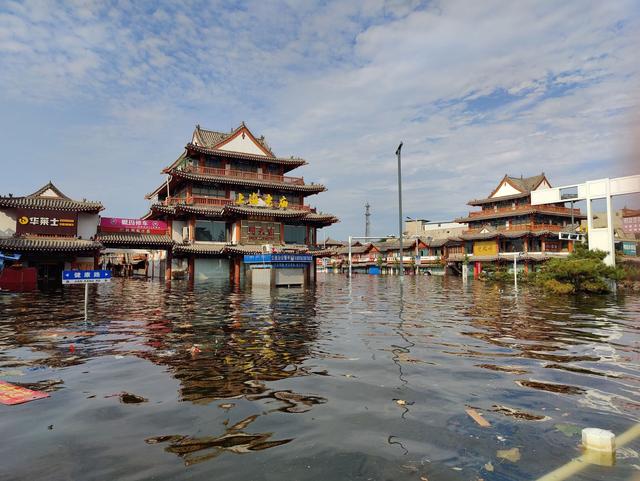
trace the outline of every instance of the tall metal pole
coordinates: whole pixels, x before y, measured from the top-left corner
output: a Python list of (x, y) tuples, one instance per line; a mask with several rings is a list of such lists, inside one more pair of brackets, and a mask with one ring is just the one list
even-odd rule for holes
[(403, 258), (403, 231), (402, 226), (403, 222), (402, 207), (402, 187), (401, 164), (401, 150), (404, 142), (401, 142), (398, 147), (396, 152), (398, 164), (398, 182), (399, 214), (398, 218), (399, 226), (399, 244), (400, 266), (400, 279), (402, 282), (404, 277)]
[(365, 237), (369, 237), (370, 235), (370, 204), (367, 202), (365, 205)]
[(351, 278), (352, 274), (352, 236), (349, 236), (348, 244), (349, 242), (348, 251), (348, 260), (349, 264), (348, 271), (348, 277)]

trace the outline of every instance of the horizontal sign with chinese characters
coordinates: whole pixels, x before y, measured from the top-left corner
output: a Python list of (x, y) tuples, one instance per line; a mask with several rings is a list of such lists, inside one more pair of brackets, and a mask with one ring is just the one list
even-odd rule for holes
[(241, 220), (241, 243), (256, 244), (271, 244), (280, 242), (280, 235), (281, 223), (246, 220)]
[(100, 232), (134, 232), (150, 234), (157, 234), (161, 235), (166, 234), (168, 226), (166, 222), (157, 220), (149, 220), (122, 218), (118, 218), (102, 217), (100, 220)]
[(71, 212), (59, 210), (33, 209), (16, 209), (16, 234), (41, 234), (71, 236), (75, 236), (77, 232), (77, 212)]
[(262, 263), (266, 264), (271, 263), (276, 263), (280, 264), (289, 263), (301, 263), (308, 264), (313, 262), (313, 257), (309, 254), (285, 254), (279, 253), (277, 254), (268, 254), (246, 255), (244, 257), (244, 263), (251, 264), (258, 264)]
[(111, 281), (111, 277), (112, 275), (110, 270), (63, 270), (62, 283), (65, 284), (78, 284), (101, 283), (106, 283)]

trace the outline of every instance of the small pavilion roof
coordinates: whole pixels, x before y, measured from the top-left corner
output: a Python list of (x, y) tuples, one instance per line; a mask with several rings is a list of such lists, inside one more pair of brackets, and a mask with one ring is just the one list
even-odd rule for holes
[(67, 252), (71, 253), (84, 252), (96, 252), (104, 247), (99, 241), (70, 238), (30, 237), (13, 237), (9, 238), (0, 238), (0, 250), (7, 252), (15, 252), (19, 253), (30, 252)]
[(50, 181), (31, 195), (16, 197), (11, 195), (7, 196), (0, 196), (0, 207), (11, 208), (30, 208), (50, 210), (55, 210), (85, 212), (96, 213), (104, 209), (103, 205), (100, 202), (83, 200), (79, 201), (71, 199), (63, 193)]

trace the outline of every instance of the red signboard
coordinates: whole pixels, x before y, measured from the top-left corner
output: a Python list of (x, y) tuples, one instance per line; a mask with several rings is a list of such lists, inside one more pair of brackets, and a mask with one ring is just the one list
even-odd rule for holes
[(16, 234), (39, 234), (69, 236), (75, 236), (77, 232), (77, 212), (72, 212), (57, 210), (33, 209), (17, 209)]
[(8, 383), (9, 382), (0, 381), (0, 403), (7, 405), (12, 405), (19, 404), (43, 398), (50, 397), (46, 392), (35, 391)]
[(100, 232), (134, 232), (150, 234), (166, 234), (168, 226), (166, 222), (157, 220), (148, 220), (121, 218), (116, 218), (104, 217), (100, 219)]

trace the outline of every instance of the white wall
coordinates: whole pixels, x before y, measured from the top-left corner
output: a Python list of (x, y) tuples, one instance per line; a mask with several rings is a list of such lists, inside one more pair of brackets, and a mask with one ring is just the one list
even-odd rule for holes
[(89, 239), (95, 236), (97, 232), (97, 228), (99, 223), (99, 214), (78, 213), (78, 218), (77, 235), (83, 239)]
[(247, 134), (243, 140), (242, 133), (232, 140), (222, 146), (218, 148), (219, 150), (239, 152), (261, 155), (266, 156), (263, 150), (260, 149), (251, 139)]
[(517, 194), (521, 193), (521, 192), (513, 187), (508, 183), (505, 181), (496, 192), (492, 197), (492, 198), (496, 198), (506, 196)]
[(0, 237), (10, 237), (15, 234), (16, 224), (16, 215), (14, 209), (5, 209), (0, 211)]
[(187, 226), (187, 222), (185, 221), (181, 221), (173, 220), (172, 225), (172, 238), (175, 242), (179, 242), (179, 243), (183, 242), (182, 232), (183, 228)]

